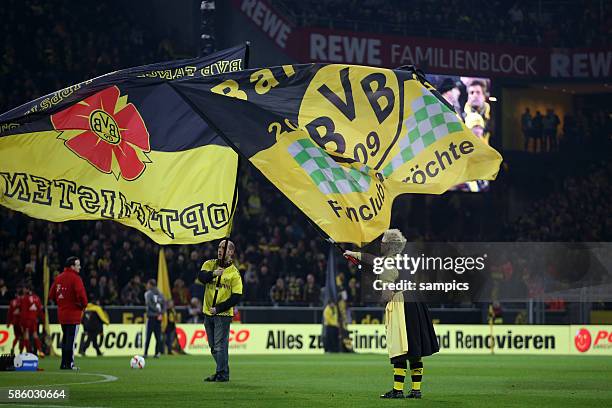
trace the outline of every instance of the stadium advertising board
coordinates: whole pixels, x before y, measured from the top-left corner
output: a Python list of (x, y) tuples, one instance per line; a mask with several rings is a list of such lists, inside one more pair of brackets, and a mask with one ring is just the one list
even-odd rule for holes
[(609, 48), (553, 49), (538, 47), (526, 47), (483, 43), (413, 36), (385, 35), (374, 33), (321, 28), (297, 27), (283, 17), (283, 13), (265, 0), (232, 0), (233, 7), (259, 29), (280, 49), (298, 62), (322, 62), (366, 65), (392, 68), (404, 65), (414, 65), (428, 72), (452, 75), (473, 75), (491, 77), (588, 79), (609, 78), (612, 61), (612, 52)]
[[(445, 353), (464, 354), (476, 354), (491, 353), (491, 347), (496, 354), (569, 354), (569, 347), (568, 326), (497, 325), (492, 328), (487, 325), (436, 325), (435, 328), (441, 351)], [(353, 325), (349, 326), (355, 350), (359, 352), (386, 352), (386, 342), (384, 326), (380, 325)]]
[[(487, 325), (442, 325), (435, 326), (442, 353), (457, 354), (490, 354), (492, 345), (494, 354), (565, 355), (612, 355), (612, 326), (526, 325), (497, 325), (492, 328)], [(321, 326), (316, 324), (234, 324), (231, 328), (229, 342), (231, 354), (323, 354), (323, 343)], [(112, 324), (106, 327), (101, 345), (102, 352), (108, 356), (132, 355), (142, 353), (144, 342), (144, 325), (128, 324)], [(384, 325), (374, 324), (370, 325), (348, 325), (355, 352), (386, 354), (386, 340)], [(177, 330), (179, 343), (188, 354), (203, 355), (210, 352), (203, 324), (179, 324)], [(4, 328), (0, 332), (0, 353), (9, 352), (13, 337), (12, 331)], [(52, 345), (56, 353), (60, 353), (61, 329), (59, 325), (51, 325)], [(77, 349), (84, 338), (81, 330), (77, 338)], [(91, 347), (86, 355), (96, 355)]]
[(571, 354), (592, 355), (612, 355), (612, 325), (572, 325), (570, 329)]

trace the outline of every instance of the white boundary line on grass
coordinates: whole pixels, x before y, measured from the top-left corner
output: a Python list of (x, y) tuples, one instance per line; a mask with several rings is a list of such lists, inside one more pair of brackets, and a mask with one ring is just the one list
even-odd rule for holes
[(58, 374), (77, 375), (95, 376), (104, 377), (100, 380), (81, 382), (62, 383), (54, 384), (46, 384), (24, 385), (16, 385), (4, 387), (0, 387), (0, 389), (11, 388), (19, 388), (34, 387), (45, 388), (60, 386), (79, 385), (83, 385), (100, 383), (113, 382), (118, 380), (118, 377), (110, 375), (97, 373), (83, 373), (79, 372), (75, 373), (49, 372), (52, 374)]
[[(53, 384), (47, 385), (50, 387), (60, 386), (77, 385), (81, 385), (101, 383), (112, 382), (117, 381), (118, 377), (110, 375), (97, 373), (85, 373), (77, 372), (76, 374), (77, 376), (82, 375), (95, 376), (104, 377), (100, 380), (98, 380), (83, 382), (75, 382), (69, 383)], [(74, 373), (59, 373), (55, 372), (52, 374), (64, 374), (69, 375)]]
[[(36, 404), (12, 404), (9, 406), (30, 407), (36, 407), (57, 408), (106, 408), (104, 407), (99, 407), (81, 406), (61, 405), (56, 405)], [(0, 406), (4, 405), (5, 404), (0, 404)]]

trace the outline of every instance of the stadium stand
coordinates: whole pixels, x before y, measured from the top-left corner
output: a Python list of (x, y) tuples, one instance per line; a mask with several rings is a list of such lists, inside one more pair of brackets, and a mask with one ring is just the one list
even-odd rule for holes
[(430, 1), (381, 0), (353, 1), (348, 5), (346, 1), (334, 0), (324, 2), (313, 0), (300, 1), (274, 0), (273, 4), (300, 26), (404, 35), (458, 39), (471, 41), (521, 45), (562, 47), (603, 45), (610, 42), (612, 34), (611, 29), (612, 8), (610, 2), (590, 1), (581, 2), (563, 1), (491, 1), (455, 0), (446, 2), (443, 8)]
[[(434, 241), (606, 241), (612, 239), (611, 202), (600, 198), (611, 196), (612, 165), (595, 163), (584, 174), (560, 177), (560, 169), (568, 163), (561, 157), (548, 162), (540, 183), (531, 183), (528, 175), (512, 175), (513, 169), (503, 171), (489, 197), (448, 193), (441, 197), (410, 196), (397, 201), (394, 219), (411, 240)], [(100, 18), (86, 24), (75, 17), (91, 7), (83, 2), (63, 7), (36, 0), (9, 0), (7, 6), (0, 9), (4, 47), (0, 62), (0, 85), (9, 92), (0, 92), (0, 111), (5, 111), (22, 103), (81, 80), (122, 68), (174, 58), (173, 47), (167, 39), (154, 37), (126, 14), (116, 13), (107, 3), (96, 3), (94, 11)], [(571, 45), (578, 38), (590, 45), (606, 42), (610, 37), (610, 4), (604, 1), (596, 14), (592, 8), (553, 7), (553, 2), (497, 2), (488, 3), (451, 1), (443, 10), (433, 9), (427, 1), (415, 1), (401, 12), (390, 12), (404, 3), (373, 0), (355, 3), (355, 7), (340, 6), (338, 2), (274, 0), (274, 4), (302, 25), (307, 25), (370, 30), (514, 43), (533, 42), (550, 45)], [(48, 253), (52, 273), (58, 272), (66, 256), (77, 254), (83, 261), (83, 276), (89, 296), (104, 305), (139, 305), (143, 304), (144, 282), (156, 276), (158, 246), (141, 233), (113, 222), (75, 222), (55, 223), (34, 219), (0, 207), (0, 273), (9, 294), (23, 281), (42, 285), (42, 259)], [(239, 200), (233, 236), (238, 248), (239, 268), (245, 279), (245, 305), (271, 304), (270, 292), (279, 277), (285, 281), (286, 293), (280, 303), (287, 305), (322, 305), (315, 295), (324, 284), (328, 248), (304, 216), (260, 175), (243, 163), (239, 188)], [(211, 243), (196, 245), (170, 246), (166, 252), (175, 305), (188, 305), (193, 297), (201, 296), (201, 288), (193, 284), (194, 277), (204, 260), (215, 257), (216, 247)], [(565, 132), (561, 140), (610, 142), (611, 119), (601, 111), (587, 114), (578, 111), (576, 125)], [(339, 268), (339, 284), (348, 291), (350, 304), (359, 305), (359, 270), (347, 263)], [(521, 199), (526, 204), (518, 214), (511, 214), (503, 197), (518, 185), (527, 186), (533, 195)], [(100, 21), (114, 28), (110, 31), (97, 27), (93, 36), (90, 25)], [(417, 23), (425, 18), (438, 23), (424, 28)], [(486, 214), (495, 215), (496, 223), (483, 223)], [(578, 27), (584, 31), (579, 37), (566, 27)], [(24, 22), (33, 21), (37, 29), (33, 33)], [(16, 47), (19, 42), (28, 42), (31, 47)], [(596, 145), (589, 143), (582, 150)]]

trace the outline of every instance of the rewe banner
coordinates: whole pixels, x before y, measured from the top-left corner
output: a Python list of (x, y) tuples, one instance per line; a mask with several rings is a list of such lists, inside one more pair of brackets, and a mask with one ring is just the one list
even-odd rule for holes
[(286, 54), (300, 63), (317, 62), (354, 64), (395, 68), (402, 65), (414, 65), (428, 73), (492, 77), (586, 79), (609, 79), (611, 74), (612, 48), (568, 49), (554, 49), (538, 47), (526, 47), (418, 37), (399, 36), (311, 27), (296, 27), (280, 10), (276, 9), (266, 0), (232, 0), (233, 7), (255, 25)]

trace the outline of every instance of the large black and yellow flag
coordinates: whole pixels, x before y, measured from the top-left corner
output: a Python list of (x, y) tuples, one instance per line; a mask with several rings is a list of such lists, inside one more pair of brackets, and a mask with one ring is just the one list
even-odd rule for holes
[(118, 71), (64, 89), (14, 109), (0, 116), (0, 204), (35, 217), (54, 221), (111, 219), (138, 229), (160, 244), (202, 242), (226, 236), (235, 201), (235, 185), (238, 155), (207, 124), (169, 84), (176, 82), (245, 69), (246, 46), (240, 46), (202, 58), (155, 64)]
[(456, 184), (471, 180), (495, 179), (502, 157), (493, 149), (480, 141), (469, 131), (435, 90), (415, 70), (388, 70), (361, 66), (310, 64), (250, 70), (206, 78), (197, 78), (172, 84), (227, 141), (256, 167), (329, 236), (336, 241), (360, 244), (372, 241), (389, 226), (392, 203), (396, 196), (403, 193), (443, 193)]

